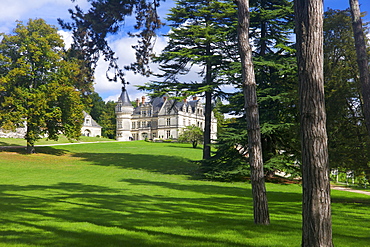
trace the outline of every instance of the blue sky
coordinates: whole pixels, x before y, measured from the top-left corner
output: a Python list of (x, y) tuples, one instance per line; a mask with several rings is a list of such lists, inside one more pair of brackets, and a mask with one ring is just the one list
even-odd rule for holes
[[(68, 9), (73, 8), (77, 4), (83, 9), (88, 9), (89, 5), (87, 0), (76, 0), (75, 4), (69, 0), (0, 0), (0, 7), (1, 11), (0, 20), (0, 32), (9, 33), (15, 26), (15, 20), (26, 22), (31, 18), (43, 18), (48, 23), (59, 27), (57, 18), (61, 18), (65, 20), (69, 19)], [(116, 100), (120, 93), (121, 84), (110, 82), (105, 78), (106, 65), (102, 61), (98, 66), (95, 77), (95, 89), (104, 100)], [(134, 60), (134, 51), (130, 49), (131, 45), (135, 44), (135, 40), (122, 36), (118, 36), (111, 40), (111, 44), (120, 59), (122, 65), (128, 64)], [(140, 98), (143, 93), (136, 90), (135, 85), (142, 85), (150, 79), (127, 72), (126, 78), (131, 84), (127, 87), (132, 101), (136, 98)], [(349, 7), (349, 0), (324, 0), (324, 9), (330, 8), (337, 9), (345, 9)], [(173, 0), (167, 0), (162, 5), (160, 12), (161, 16), (164, 16), (169, 8), (174, 5)], [(367, 11), (370, 14), (370, 0), (359, 0), (361, 12)], [(155, 51), (159, 53), (165, 46), (166, 41), (163, 37), (158, 37)], [(62, 30), (59, 32), (64, 38), (67, 44), (71, 39), (69, 33)], [(190, 80), (196, 80), (197, 76), (195, 72), (187, 76)], [(370, 21), (370, 15), (364, 17), (366, 21)]]

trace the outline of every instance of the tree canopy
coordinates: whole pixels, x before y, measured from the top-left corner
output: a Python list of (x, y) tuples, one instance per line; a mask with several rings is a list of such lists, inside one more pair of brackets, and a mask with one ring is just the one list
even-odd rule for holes
[(179, 139), (180, 142), (188, 142), (192, 143), (193, 148), (196, 148), (199, 142), (201, 142), (203, 139), (203, 131), (198, 127), (194, 125), (190, 125), (192, 126), (187, 126), (184, 128), (182, 133), (180, 134)]
[(6, 35), (2, 33), (2, 40), (0, 44), (0, 96), (0, 125), (7, 130), (22, 126), (27, 127), (26, 138), (29, 152), (33, 152), (33, 147), (36, 141), (45, 135), (50, 139), (57, 139), (60, 132), (71, 138), (76, 138), (80, 136), (83, 119), (82, 111), (83, 107), (81, 85), (84, 89), (90, 88), (80, 84), (79, 78), (83, 77), (76, 61), (67, 57), (64, 51), (64, 44), (56, 28), (46, 24), (42, 19), (28, 20), (27, 26), (19, 21), (13, 34)]

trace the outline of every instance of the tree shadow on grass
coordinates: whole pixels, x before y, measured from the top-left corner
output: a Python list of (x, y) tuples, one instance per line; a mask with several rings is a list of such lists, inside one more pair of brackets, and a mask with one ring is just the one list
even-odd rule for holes
[[(124, 178), (120, 181), (129, 185), (123, 189), (79, 183), (59, 183), (47, 186), (39, 185), (18, 186), (14, 185), (0, 185), (0, 244), (20, 244), (41, 246), (264, 246), (265, 239), (280, 235), (281, 240), (276, 246), (286, 246), (284, 242), (291, 242), (295, 238), (299, 246), (301, 224), (298, 219), (301, 213), (301, 193), (268, 192), (271, 216), (279, 217), (279, 221), (272, 219), (272, 225), (268, 227), (255, 226), (253, 222), (251, 194), (250, 189), (209, 183), (193, 183), (158, 181), (142, 179)], [(187, 159), (168, 155), (150, 155), (123, 153), (90, 153), (77, 153), (73, 155), (94, 165), (150, 171), (165, 174), (192, 175), (196, 166)], [(170, 190), (172, 193), (155, 195), (134, 189), (138, 187), (143, 187)], [(356, 238), (346, 235), (336, 234), (339, 239), (346, 238), (360, 246), (365, 246), (367, 238)], [(43, 152), (57, 153), (62, 150), (51, 147), (42, 147)], [(226, 232), (232, 232), (232, 237), (220, 237)], [(352, 224), (362, 220), (357, 217)], [(260, 239), (257, 245), (254, 239)], [(358, 209), (364, 207), (357, 204)], [(343, 218), (343, 215), (335, 215)]]
[[(191, 191), (206, 194), (212, 186), (195, 185), (183, 186), (169, 182), (157, 183), (138, 179), (127, 181), (132, 184), (126, 189), (113, 189), (108, 187), (76, 183), (60, 183), (48, 186), (36, 185), (21, 186), (13, 185), (0, 185), (0, 209), (2, 213), (0, 217), (0, 244), (19, 244), (43, 246), (171, 246), (256, 246), (252, 240), (264, 234), (271, 235), (282, 232), (294, 234), (297, 230), (293, 228), (297, 223), (281, 221), (272, 228), (266, 229), (254, 225), (250, 216), (252, 202), (249, 197), (240, 197), (240, 190), (236, 188), (229, 188), (227, 197), (225, 192), (218, 194), (214, 194), (211, 198), (207, 196), (189, 197), (185, 195), (162, 196), (136, 193), (131, 188), (144, 183), (151, 186), (158, 187), (175, 188), (187, 192)], [(225, 188), (221, 186), (214, 186), (213, 191)], [(222, 237), (225, 233), (231, 233), (230, 236)], [(268, 246), (262, 244), (258, 246)]]
[(21, 146), (21, 145), (9, 143), (1, 141), (0, 142), (0, 149), (2, 147), (9, 146), (13, 147), (20, 146)]
[[(46, 146), (38, 147), (36, 145), (35, 149), (35, 153), (39, 153), (46, 154), (50, 155), (61, 156), (69, 152), (66, 150), (53, 148), (53, 147)], [(24, 155), (29, 155), (26, 151), (26, 147), (24, 146), (15, 145), (13, 146), (0, 146), (0, 152), (2, 151), (7, 152), (16, 153)]]
[(72, 156), (81, 158), (86, 161), (90, 162), (95, 165), (104, 166), (113, 166), (124, 169), (129, 169), (144, 170), (150, 172), (156, 172), (164, 174), (183, 175), (187, 175), (193, 178), (199, 178), (198, 167), (195, 163), (188, 159), (180, 157), (175, 156), (159, 155), (135, 154), (127, 153), (77, 153)]

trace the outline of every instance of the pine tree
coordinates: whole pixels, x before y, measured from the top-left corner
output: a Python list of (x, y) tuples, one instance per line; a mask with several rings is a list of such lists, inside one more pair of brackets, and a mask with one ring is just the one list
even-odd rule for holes
[[(206, 0), (198, 1), (192, 0), (190, 1), (180, 0), (176, 2), (176, 7), (172, 8), (167, 19), (170, 22), (171, 30), (167, 36), (169, 39), (168, 44), (160, 56), (154, 60), (159, 63), (162, 72), (159, 76), (162, 80), (152, 82), (140, 88), (144, 90), (151, 90), (160, 94), (181, 92), (178, 96), (196, 94), (205, 94), (205, 115), (204, 146), (203, 159), (209, 159), (211, 155), (210, 150), (210, 143), (212, 104), (212, 99), (220, 94), (219, 86), (225, 83), (223, 75), (233, 60), (230, 54), (235, 57), (236, 53), (229, 50), (235, 50), (236, 45), (235, 40), (229, 39), (235, 25), (235, 5), (229, 1), (220, 1)], [(184, 77), (194, 65), (201, 67), (200, 75), (203, 79), (199, 82), (190, 82)]]
[(327, 121), (329, 152), (329, 157), (331, 168), (335, 168), (344, 171), (351, 170), (360, 173), (367, 171), (367, 175), (370, 176), (369, 169), (367, 164), (369, 159), (370, 138), (367, 132), (362, 111), (362, 99), (360, 93), (360, 83), (358, 77), (359, 72), (356, 59), (356, 53), (351, 21), (351, 15), (349, 10), (336, 10), (330, 9), (325, 12), (324, 27), (324, 61), (325, 91), (327, 115)]
[(370, 75), (368, 54), (367, 54), (365, 37), (363, 29), (359, 4), (358, 0), (349, 0), (352, 19), (352, 23), (354, 35), (356, 52), (357, 56), (357, 61), (359, 69), (360, 81), (363, 106), (363, 113), (369, 135), (370, 137)]

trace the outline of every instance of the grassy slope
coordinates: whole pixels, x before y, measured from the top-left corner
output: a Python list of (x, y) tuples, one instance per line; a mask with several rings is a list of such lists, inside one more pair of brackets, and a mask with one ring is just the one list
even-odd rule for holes
[[(251, 190), (249, 183), (224, 183), (196, 180), (196, 166), (188, 160), (196, 160), (201, 158), (201, 149), (193, 149), (185, 144), (148, 143), (144, 142), (120, 142), (118, 143), (102, 143), (38, 148), (38, 154), (26, 155), (13, 151), (0, 153), (0, 246), (174, 246), (299, 246), (301, 235), (301, 188), (297, 185), (267, 184), (272, 225), (266, 227), (253, 225)], [(370, 197), (341, 191), (333, 191), (333, 225), (335, 246), (370, 246), (368, 207), (370, 203)]]

